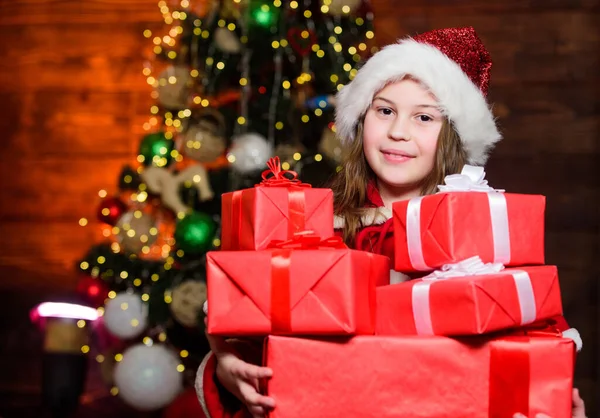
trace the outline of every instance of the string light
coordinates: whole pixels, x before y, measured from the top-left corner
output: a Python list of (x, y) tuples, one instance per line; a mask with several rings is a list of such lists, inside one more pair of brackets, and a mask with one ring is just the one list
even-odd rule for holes
[(90, 347), (87, 345), (83, 345), (81, 348), (82, 353), (86, 354), (90, 351)]
[(98, 193), (99, 197), (104, 198), (108, 195), (107, 194), (106, 190), (100, 190)]
[(98, 354), (96, 357), (96, 361), (99, 363), (103, 363), (105, 359), (103, 355), (102, 354)]
[(83, 328), (87, 325), (86, 324), (85, 320), (78, 320), (77, 323), (78, 328)]
[(123, 356), (121, 353), (117, 353), (114, 357), (115, 361), (118, 362), (122, 361), (123, 357)]
[(113, 386), (110, 390), (110, 394), (113, 396), (117, 396), (119, 392), (119, 389), (115, 386)]
[(295, 161), (299, 161), (301, 158), (301, 154), (297, 152), (295, 153), (294, 153), (292, 157)]
[(80, 263), (80, 268), (83, 270), (87, 270), (89, 267), (89, 263), (88, 263), (84, 261)]

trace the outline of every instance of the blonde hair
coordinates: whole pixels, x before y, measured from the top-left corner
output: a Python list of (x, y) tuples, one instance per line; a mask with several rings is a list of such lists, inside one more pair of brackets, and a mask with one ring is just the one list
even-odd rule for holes
[[(363, 149), (363, 120), (358, 125), (356, 138), (346, 147), (341, 171), (335, 176), (331, 183), (334, 199), (334, 213), (344, 218), (343, 237), (348, 245), (352, 245), (357, 231), (362, 227), (361, 218), (365, 211), (364, 207), (367, 201), (367, 186), (370, 181), (376, 181), (376, 177), (366, 160)], [(461, 142), (460, 138), (450, 122), (445, 117), (438, 138), (434, 168), (423, 181), (421, 187), (421, 195), (434, 194), (437, 190), (437, 185), (442, 184), (445, 176), (451, 174), (459, 173), (467, 160), (467, 156)]]

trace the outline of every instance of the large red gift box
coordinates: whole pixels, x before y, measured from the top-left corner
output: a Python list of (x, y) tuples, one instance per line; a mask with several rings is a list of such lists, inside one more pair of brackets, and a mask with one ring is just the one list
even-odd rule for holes
[(477, 255), (485, 262), (500, 262), (508, 266), (544, 264), (544, 223), (545, 197), (540, 195), (532, 195), (489, 192), (446, 192), (395, 202), (393, 208), (395, 247), (395, 270), (406, 272), (417, 271), (427, 271)]
[(280, 249), (257, 251), (226, 251), (208, 252), (207, 257), (208, 318), (208, 332), (215, 335), (242, 336), (275, 334), (284, 335), (334, 335), (373, 334), (375, 325), (375, 287), (389, 282), (389, 259), (383, 256), (347, 249), (331, 249)]
[(276, 405), (269, 418), (317, 417), (338, 418), (432, 417), (439, 418), (512, 418), (517, 411), (531, 418), (542, 412), (554, 418), (571, 418), (571, 396), (574, 361), (574, 345), (572, 340), (555, 337), (508, 337), (489, 341), (480, 337), (460, 340), (443, 337), (394, 337), (358, 336), (344, 341), (303, 339), (284, 337), (269, 337), (266, 342), (264, 364), (273, 369), (273, 376), (265, 384), (265, 393), (274, 398)]
[[(269, 163), (270, 170), (264, 171), (262, 183), (253, 188), (222, 194), (221, 241), (221, 249), (226, 251), (235, 250), (261, 250), (266, 248), (272, 240), (284, 240), (291, 239), (295, 233), (310, 230), (322, 237), (333, 236), (333, 197), (331, 189), (311, 188), (309, 184), (302, 183), (295, 179), (296, 173), (281, 170), (278, 159), (271, 159)], [(291, 180), (286, 174), (294, 176)]]
[(381, 335), (444, 335), (449, 336), (483, 334), (503, 329), (516, 327), (563, 314), (557, 268), (553, 266), (537, 266), (503, 270), (492, 274), (434, 279), (421, 279), (377, 288), (377, 319), (376, 334)]

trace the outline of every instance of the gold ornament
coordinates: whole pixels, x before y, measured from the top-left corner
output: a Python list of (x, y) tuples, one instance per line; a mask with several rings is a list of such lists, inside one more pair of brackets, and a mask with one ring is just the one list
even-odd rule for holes
[(279, 157), (282, 164), (286, 163), (290, 165), (287, 168), (283, 167), (284, 169), (288, 169), (294, 165), (298, 161), (293, 157), (300, 155), (304, 152), (304, 148), (300, 144), (290, 143), (282, 143), (277, 146), (275, 150), (274, 155)]
[(339, 165), (342, 161), (342, 152), (343, 148), (339, 138), (330, 128), (326, 127), (323, 131), (320, 142), (318, 147), (320, 152), (337, 163)]
[(155, 228), (155, 220), (149, 215), (138, 210), (127, 212), (121, 216), (117, 222), (118, 233), (116, 234), (117, 240), (121, 248), (127, 252), (132, 253), (139, 254), (144, 246), (150, 246), (157, 238), (157, 234), (151, 234), (151, 229)]
[(247, 6), (248, 0), (222, 0), (221, 3), (221, 8), (219, 12), (219, 17), (226, 20), (238, 20), (241, 18), (241, 14), (242, 10)]
[(214, 35), (215, 43), (218, 47), (218, 48), (224, 52), (232, 54), (239, 54), (242, 49), (242, 44), (240, 40), (233, 31), (226, 28), (222, 28), (218, 27), (215, 31)]
[(174, 317), (178, 322), (187, 327), (196, 327), (198, 324), (198, 317), (203, 305), (207, 298), (207, 290), (205, 282), (194, 280), (186, 280), (172, 290), (172, 301), (169, 305), (171, 311)]
[(210, 185), (206, 169), (201, 165), (197, 164), (188, 167), (176, 174), (164, 168), (152, 166), (145, 169), (140, 175), (150, 191), (160, 195), (162, 203), (176, 214), (190, 212), (192, 209), (184, 204), (179, 194), (180, 186), (188, 181), (197, 188), (200, 200), (205, 201), (210, 200), (214, 197), (214, 193)]
[(190, 74), (189, 68), (184, 66), (169, 66), (158, 76), (158, 85), (156, 88), (159, 103), (165, 107), (171, 109), (180, 109), (185, 108), (188, 104), (194, 84), (194, 79)]
[(205, 163), (212, 162), (225, 153), (226, 147), (226, 140), (224, 134), (224, 127), (220, 126), (225, 123), (218, 119), (216, 123), (205, 117), (190, 127), (183, 136), (183, 154), (193, 160)]
[(328, 13), (335, 16), (341, 16), (351, 14), (355, 12), (357, 8), (361, 5), (362, 0), (321, 0), (321, 4), (324, 6), (328, 6)]

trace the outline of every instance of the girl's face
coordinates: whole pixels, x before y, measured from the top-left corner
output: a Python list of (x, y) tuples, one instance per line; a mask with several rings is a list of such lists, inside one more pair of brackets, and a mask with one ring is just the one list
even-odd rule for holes
[(378, 178), (379, 187), (404, 193), (416, 192), (421, 183), (434, 168), (438, 138), (443, 122), (443, 116), (433, 95), (413, 79), (404, 79), (387, 86), (377, 93), (365, 116), (363, 136), (363, 147), (367, 162)]

